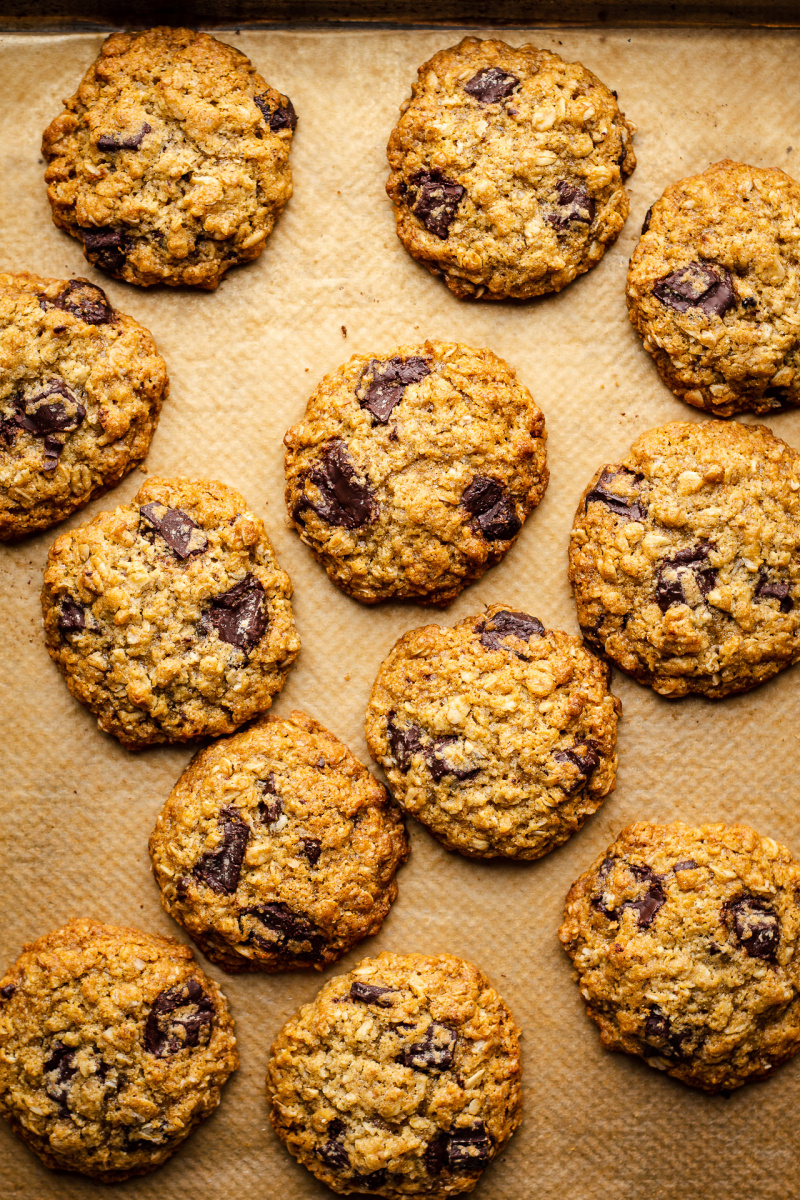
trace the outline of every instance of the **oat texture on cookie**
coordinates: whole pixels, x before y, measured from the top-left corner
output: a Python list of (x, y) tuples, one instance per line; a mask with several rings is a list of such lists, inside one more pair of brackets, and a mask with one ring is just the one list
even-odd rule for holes
[(556, 54), (527, 45), (515, 49), (500, 41), (469, 38), (424, 62), (387, 147), (391, 172), (386, 188), (394, 206), (398, 236), (408, 251), (461, 298), (525, 299), (559, 290), (597, 264), (622, 229), (630, 208), (623, 182), (636, 166), (632, 143), (633, 126), (619, 110), (615, 94), (581, 63), (566, 63)]
[(274, 1130), (290, 1152), (322, 1182), (340, 1194), (367, 1193), (396, 1198), (412, 1195), (444, 1197), (470, 1191), (513, 1133), (521, 1118), (519, 1035), (507, 1005), (478, 968), (455, 956), (382, 953), (377, 959), (365, 959), (348, 974), (334, 978), (284, 1026), (273, 1046), (266, 1082)]
[(51, 1168), (80, 1172), (106, 1183), (146, 1173), (161, 1165), (201, 1121), (218, 1106), (222, 1087), (238, 1063), (233, 1024), (224, 995), (196, 964), (188, 948), (167, 938), (80, 918), (24, 947), (20, 957), (0, 981), (0, 1110), (19, 1137)]
[(634, 1054), (685, 1083), (710, 1092), (731, 1089), (768, 1075), (800, 1049), (800, 866), (785, 847), (745, 826), (716, 824), (693, 827), (678, 822), (662, 826), (640, 823), (629, 826), (574, 884), (569, 893), (560, 938), (575, 966), (579, 987), (606, 1049)]
[(285, 719), (266, 719), (200, 752), (181, 776), (158, 819), (149, 843), (153, 866), (166, 911), (181, 924), (209, 958), (229, 971), (281, 971), (324, 966), (337, 960), (360, 939), (377, 933), (397, 894), (396, 871), (409, 854), (401, 813), (383, 787), (335, 736), (302, 712), (294, 711)]
[(461, 343), (427, 342), (401, 346), (381, 355), (358, 355), (323, 380), (309, 400), (304, 418), (286, 433), (286, 503), (301, 538), (321, 561), (333, 582), (353, 597), (369, 605), (387, 599), (413, 599), (422, 604), (445, 605), (505, 555), (546, 490), (547, 480), (544, 416), (512, 368), (488, 349), (475, 350)]
[(472, 857), (540, 858), (577, 831), (614, 788), (617, 762), (616, 734), (620, 703), (608, 690), (610, 670), (573, 635), (546, 629), (538, 618), (509, 606), (495, 605), (448, 628), (430, 624), (402, 636), (381, 666), (370, 696), (365, 725), (369, 751), (386, 772), (394, 798), (450, 849)]
[(215, 289), (230, 266), (258, 258), (292, 190), (289, 154), (297, 118), (290, 100), (268, 85), (243, 53), (205, 33), (161, 27), (110, 36), (61, 114), (48, 126), (43, 139), (48, 196), (55, 224), (82, 242), (87, 260), (113, 275), (143, 287), (161, 283)]
[(146, 456), (167, 390), (167, 370), (149, 332), (128, 316), (114, 310), (103, 290), (84, 279), (52, 280), (26, 273), (0, 274), (0, 540), (14, 539), (52, 526), (114, 485)]
[(263, 524), (234, 489), (215, 481), (150, 479), (129, 504), (98, 515), (93, 521), (59, 537), (49, 552), (42, 597), (46, 641), (49, 652), (74, 695), (96, 715), (100, 729), (113, 734), (128, 747), (231, 733), (245, 721), (269, 708), (300, 648), (291, 608), (291, 581), (278, 565)]
[(622, 460), (601, 467), (583, 494), (574, 521), (570, 546), (570, 574), (582, 632), (588, 644), (662, 695), (678, 697), (694, 692), (717, 698), (758, 685), (800, 659), (800, 454), (765, 428), (740, 423), (671, 423), (644, 433)]
[(800, 403), (800, 184), (778, 168), (761, 169), (725, 159), (698, 175), (672, 183), (650, 209), (630, 265), (627, 286), (629, 315), (666, 384), (685, 402), (721, 416), (747, 411), (759, 413)]

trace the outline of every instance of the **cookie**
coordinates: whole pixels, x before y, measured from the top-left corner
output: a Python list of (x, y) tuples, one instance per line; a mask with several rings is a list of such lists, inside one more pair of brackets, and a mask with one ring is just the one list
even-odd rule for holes
[(709, 1092), (727, 1090), (768, 1075), (800, 1049), (800, 866), (786, 848), (742, 825), (707, 824), (696, 828), (677, 822), (663, 826), (641, 823), (629, 826), (577, 881), (568, 893), (565, 919), (558, 934), (574, 964), (581, 993), (606, 1049), (634, 1054), (685, 1083)]
[(761, 169), (724, 159), (700, 174), (672, 184), (649, 210), (628, 272), (627, 293), (630, 318), (668, 387), (685, 402), (720, 416), (749, 411), (758, 413), (800, 404), (800, 184), (779, 169)]
[(324, 566), (331, 580), (355, 599), (370, 605), (386, 599), (412, 599), (421, 604), (445, 605), (504, 556), (543, 495), (548, 481), (543, 414), (512, 368), (489, 350), (476, 350), (462, 344), (427, 341), (421, 345), (403, 345), (381, 355), (358, 355), (324, 378), (308, 402), (304, 419), (286, 433), (286, 504), (297, 531)]
[(50, 1168), (79, 1172), (105, 1183), (149, 1173), (171, 1156), (192, 1130), (218, 1106), (222, 1086), (238, 1065), (233, 1023), (226, 1000), (214, 981), (204, 976), (187, 947), (167, 938), (80, 918), (28, 944), (0, 982), (0, 1110), (17, 1134)]
[(572, 528), (569, 571), (582, 631), (588, 644), (661, 694), (676, 697), (696, 692), (716, 699), (758, 685), (800, 658), (800, 454), (763, 427), (738, 423), (672, 423), (650, 430), (637, 439), (624, 459), (600, 468), (583, 494)]
[(113, 486), (146, 456), (168, 387), (166, 367), (149, 332), (131, 318), (114, 310), (103, 290), (83, 279), (51, 280), (26, 273), (0, 274), (0, 540), (14, 539), (50, 527)]
[(81, 242), (88, 262), (117, 277), (144, 287), (159, 284), (215, 289), (230, 267), (257, 258), (292, 191), (289, 153), (297, 118), (290, 100), (265, 83), (244, 54), (205, 33), (163, 27), (111, 35), (74, 95), (44, 133), (42, 151), (49, 165), (45, 175), (54, 223)]
[(230, 733), (249, 718), (268, 709), (301, 646), (293, 624), (290, 578), (279, 568), (263, 525), (236, 491), (216, 481), (154, 478), (145, 483), (131, 503), (100, 514), (88, 524), (60, 536), (49, 552), (42, 597), (46, 645), (73, 695), (96, 715), (100, 729), (114, 735), (128, 748)]
[(547, 630), (535, 616), (496, 604), (450, 628), (429, 625), (404, 634), (381, 665), (371, 693), (365, 721), (366, 738), (373, 758), (384, 768), (396, 801), (426, 826), (447, 848), (475, 858), (537, 859), (564, 842), (594, 813), (615, 785), (617, 758), (615, 747), (620, 702), (608, 692), (610, 670), (571, 634)]
[(212, 961), (229, 971), (281, 971), (324, 966), (337, 960), (362, 938), (377, 934), (398, 892), (394, 875), (409, 853), (402, 817), (382, 786), (337, 738), (304, 713), (295, 710), (287, 719), (266, 719), (200, 752), (182, 774), (158, 819), (150, 840), (150, 852), (164, 907)]
[(266, 1080), (273, 1127), (289, 1151), (322, 1182), (339, 1194), (366, 1193), (390, 1197), (415, 1195), (443, 1197), (470, 1191), (518, 1126), (521, 1116), (519, 1035), (508, 1007), (479, 969), (454, 955), (386, 954), (362, 961), (348, 974), (334, 978), (284, 1026), (273, 1046)]
[(515, 49), (499, 41), (469, 38), (436, 54), (422, 66), (387, 148), (391, 172), (386, 189), (393, 203), (398, 236), (408, 252), (442, 280), (458, 298), (526, 299), (559, 290), (597, 264), (619, 235), (630, 209), (623, 181), (636, 167), (631, 138), (635, 128), (618, 109), (616, 95), (580, 63), (565, 63), (557, 54), (528, 45)]

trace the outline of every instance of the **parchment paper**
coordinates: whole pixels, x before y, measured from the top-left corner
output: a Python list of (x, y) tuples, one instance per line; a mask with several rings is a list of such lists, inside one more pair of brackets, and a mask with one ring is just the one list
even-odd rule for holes
[[(385, 143), (420, 62), (461, 36), (458, 32), (373, 30), (218, 33), (245, 51), (270, 82), (291, 96), (300, 118), (292, 156), (296, 192), (259, 262), (232, 272), (216, 294), (142, 290), (108, 279), (88, 266), (77, 243), (53, 228), (44, 191), (39, 137), (100, 47), (101, 35), (10, 35), (0, 40), (0, 242), (2, 268), (58, 277), (85, 274), (152, 331), (169, 367), (172, 389), (146, 465), (149, 473), (216, 477), (238, 488), (266, 522), (280, 560), (295, 582), (296, 617), (304, 647), (273, 712), (301, 707), (328, 726), (368, 763), (362, 723), (368, 692), (382, 656), (405, 630), (433, 620), (448, 624), (495, 601), (526, 609), (553, 627), (578, 631), (565, 571), (568, 533), (578, 496), (597, 465), (621, 455), (639, 431), (671, 419), (703, 419), (667, 392), (626, 318), (624, 273), (646, 209), (668, 183), (725, 157), (792, 170), (799, 157), (796, 32), (688, 30), (509, 30), (499, 34), (516, 45), (531, 41), (583, 62), (619, 93), (621, 105), (638, 126), (630, 219), (619, 241), (597, 268), (556, 296), (525, 306), (461, 303), (401, 249), (385, 193)], [(567, 887), (624, 826), (635, 819), (742, 820), (800, 852), (797, 758), (800, 666), (754, 692), (715, 704), (698, 699), (668, 702), (615, 671), (614, 689), (623, 701), (618, 790), (569, 844), (535, 864), (477, 863), (449, 854), (413, 821), (411, 862), (401, 872), (399, 897), (379, 937), (358, 946), (331, 974), (383, 949), (454, 952), (481, 964), (506, 997), (525, 1036), (524, 1125), (474, 1193), (493, 1200), (786, 1200), (800, 1189), (800, 1141), (796, 1136), (800, 1059), (728, 1098), (699, 1095), (633, 1059), (602, 1052), (556, 937)], [(367, 610), (337, 591), (290, 528), (283, 503), (282, 438), (320, 377), (353, 353), (379, 352), (426, 335), (489, 346), (515, 365), (546, 413), (552, 483), (508, 558), (441, 615), (401, 604)], [(145, 845), (158, 811), (194, 748), (159, 748), (135, 756), (122, 750), (71, 697), (43, 647), (38, 596), (52, 531), (1, 551), (0, 670), (2, 841), (0, 960), (15, 959), (21, 945), (77, 914), (187, 938), (162, 912)], [(269, 1046), (281, 1023), (324, 982), (318, 973), (229, 977), (200, 958), (231, 999), (243, 1061), (215, 1114), (158, 1173), (117, 1187), (126, 1198), (170, 1200), (301, 1199), (331, 1196), (282, 1149), (270, 1131), (262, 1084)], [(108, 1197), (108, 1189), (75, 1175), (49, 1173), (3, 1126), (0, 1132), (0, 1192), (11, 1200)], [(132, 496), (144, 478), (137, 470), (113, 493), (65, 523), (67, 529)], [(784, 413), (768, 422), (779, 436), (800, 445), (800, 413)]]

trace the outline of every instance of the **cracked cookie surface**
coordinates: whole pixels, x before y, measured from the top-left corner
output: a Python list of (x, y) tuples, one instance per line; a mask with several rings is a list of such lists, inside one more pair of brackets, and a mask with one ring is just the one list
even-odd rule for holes
[(619, 235), (630, 207), (622, 181), (635, 169), (631, 125), (618, 108), (615, 94), (580, 63), (566, 63), (556, 54), (527, 45), (516, 49), (500, 41), (466, 38), (456, 46), (439, 52), (422, 65), (387, 147), (391, 172), (386, 188), (394, 206), (398, 235), (407, 250), (461, 298), (524, 299), (559, 290), (595, 265)]
[(200, 970), (187, 947), (167, 938), (80, 918), (25, 946), (19, 958), (0, 981), (0, 1109), (15, 1132), (49, 1167), (84, 1173), (105, 1183), (147, 1173), (162, 1164), (201, 1121), (218, 1106), (222, 1086), (238, 1065), (233, 1023), (225, 998), (215, 983)]
[(168, 386), (166, 367), (149, 332), (130, 317), (114, 310), (103, 291), (85, 279), (52, 280), (26, 273), (0, 274), (0, 540), (14, 539), (50, 527), (117, 483), (146, 456)]
[(570, 576), (585, 641), (640, 681), (669, 697), (697, 693), (716, 698), (756, 686), (800, 659), (800, 454), (763, 427), (735, 423), (673, 423), (643, 433), (622, 461), (603, 466), (584, 493), (574, 520), (570, 548)]
[(559, 936), (576, 969), (580, 989), (606, 1048), (634, 1054), (685, 1083), (710, 1092), (730, 1089), (767, 1075), (800, 1049), (800, 866), (786, 848), (745, 826), (716, 824), (693, 827), (677, 822), (661, 826), (641, 822), (628, 827), (571, 888)]
[(269, 708), (300, 648), (291, 608), (291, 581), (278, 565), (264, 527), (236, 490), (214, 481), (153, 478), (142, 487), (131, 503), (100, 514), (91, 522), (59, 537), (50, 551), (42, 596), (46, 644), (73, 695), (96, 715), (100, 728), (133, 749), (149, 744), (231, 733), (245, 721)]
[(721, 416), (747, 411), (762, 413), (785, 406), (800, 406), (800, 184), (779, 169), (762, 169), (725, 159), (698, 175), (671, 184), (649, 211), (628, 272), (627, 291), (629, 315), (667, 386), (685, 402)]
[(402, 345), (382, 355), (358, 355), (322, 380), (308, 402), (304, 419), (286, 433), (286, 504), (295, 526), (338, 587), (364, 603), (410, 598), (422, 604), (447, 604), (505, 555), (546, 490), (547, 480), (544, 416), (512, 368), (489, 350), (475, 350), (462, 344), (427, 341), (420, 345)]
[(147, 287), (158, 283), (215, 289), (229, 267), (257, 258), (292, 191), (289, 153), (297, 116), (290, 101), (265, 83), (244, 54), (205, 33), (160, 27), (108, 37), (73, 97), (44, 133), (43, 154), (49, 165), (45, 174), (54, 223), (82, 243), (87, 260), (127, 282)]
[(617, 758), (615, 748), (620, 702), (608, 692), (610, 670), (571, 634), (546, 630), (537, 618), (508, 606), (496, 605), (449, 628), (430, 625), (405, 633), (381, 665), (371, 693), (364, 726), (370, 753), (386, 772), (394, 798), (450, 849), (472, 857), (538, 858), (564, 842), (594, 813), (615, 784)]
[(377, 933), (397, 894), (396, 870), (407, 858), (408, 846), (401, 814), (379, 782), (353, 756), (341, 741), (304, 713), (295, 711), (286, 719), (266, 719), (200, 752), (179, 779), (158, 819), (149, 843), (153, 867), (166, 911), (181, 924), (209, 958), (229, 971), (317, 969), (337, 960), (359, 940)]
[(483, 1171), (503, 1148), (521, 1120), (519, 1034), (506, 1004), (477, 967), (452, 955), (386, 954), (362, 961), (348, 974), (334, 978), (284, 1026), (273, 1046), (266, 1082), (273, 1127), (289, 1151), (320, 1180), (340, 1194), (367, 1193), (391, 1197), (414, 1195), (448, 1196), (472, 1190)]

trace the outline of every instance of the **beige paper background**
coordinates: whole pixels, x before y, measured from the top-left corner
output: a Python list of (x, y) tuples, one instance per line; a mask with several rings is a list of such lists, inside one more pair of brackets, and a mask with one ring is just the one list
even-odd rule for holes
[[(78, 244), (52, 227), (42, 181), (40, 135), (98, 49), (100, 34), (0, 37), (0, 266), (58, 277), (84, 273), (104, 286), (115, 304), (150, 327), (169, 366), (172, 390), (147, 463), (149, 473), (217, 477), (238, 488), (264, 520), (293, 583), (302, 653), (273, 712), (302, 707), (342, 737), (367, 762), (361, 719), (372, 680), (383, 654), (405, 630), (434, 619), (447, 624), (494, 601), (524, 607), (552, 626), (577, 631), (566, 575), (567, 537), (577, 498), (596, 466), (621, 454), (640, 431), (669, 419), (700, 419), (665, 390), (626, 318), (623, 278), (645, 211), (667, 183), (726, 156), (790, 170), (800, 155), (797, 98), (798, 34), (766, 31), (639, 30), (505, 31), (514, 45), (530, 40), (582, 61), (619, 92), (621, 105), (638, 126), (629, 225), (599, 267), (558, 295), (526, 306), (462, 304), (402, 251), (385, 194), (385, 142), (420, 61), (459, 38), (454, 32), (372, 30), (222, 33), (250, 56), (268, 80), (291, 96), (301, 117), (292, 154), (296, 192), (259, 262), (231, 273), (215, 295), (145, 291), (107, 280), (86, 265)], [(520, 1131), (474, 1193), (487, 1200), (744, 1200), (786, 1200), (800, 1188), (800, 1150), (794, 1114), (800, 1092), (800, 1059), (727, 1099), (697, 1094), (638, 1062), (601, 1051), (556, 938), (565, 891), (619, 829), (634, 819), (743, 820), (800, 852), (797, 758), (800, 667), (754, 692), (715, 705), (698, 699), (669, 703), (616, 672), (613, 687), (623, 701), (618, 789), (571, 843), (536, 864), (474, 863), (449, 854), (411, 821), (412, 857), (400, 875), (400, 896), (379, 937), (358, 947), (333, 973), (380, 949), (455, 952), (481, 964), (506, 996), (525, 1035), (525, 1119)], [(282, 436), (319, 378), (353, 353), (378, 352), (427, 335), (490, 346), (514, 364), (546, 412), (551, 486), (510, 555), (442, 615), (399, 604), (368, 611), (335, 590), (289, 527), (282, 499)], [(162, 912), (145, 848), (156, 814), (193, 750), (187, 746), (127, 754), (73, 701), (43, 648), (37, 595), (52, 533), (0, 548), (0, 775), (2, 862), (0, 962), (16, 958), (20, 944), (81, 913), (187, 938)], [(135, 1200), (313, 1199), (332, 1196), (286, 1154), (269, 1129), (261, 1084), (270, 1043), (282, 1023), (323, 981), (317, 973), (229, 978), (211, 966), (233, 1005), (243, 1062), (215, 1115), (160, 1172), (116, 1187)], [(0, 1131), (0, 1192), (11, 1200), (102, 1197), (108, 1189), (77, 1176), (49, 1173), (4, 1127)], [(137, 471), (112, 494), (64, 524), (66, 529), (133, 495), (144, 477)], [(800, 446), (800, 413), (784, 413), (769, 421), (775, 433)]]

